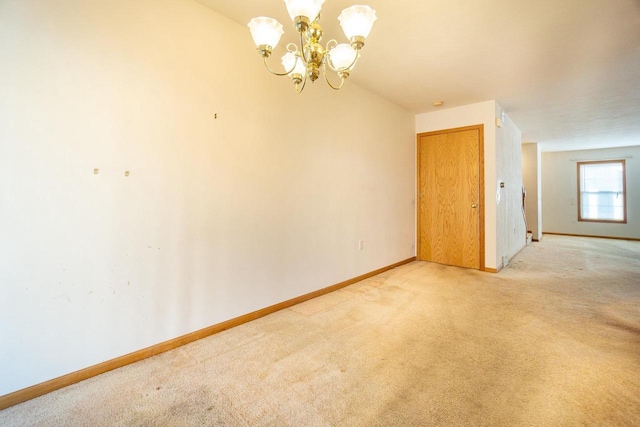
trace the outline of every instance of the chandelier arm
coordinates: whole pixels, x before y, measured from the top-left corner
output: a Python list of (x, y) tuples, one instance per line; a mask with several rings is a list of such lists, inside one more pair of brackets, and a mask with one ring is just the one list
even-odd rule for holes
[(341, 77), (341, 81), (339, 85), (340, 86), (334, 86), (330, 81), (327, 76), (326, 68), (326, 64), (323, 64), (323, 75), (326, 82), (329, 86), (330, 87), (335, 90), (340, 90), (343, 86), (345, 81), (345, 77)]
[(327, 42), (325, 47), (325, 51), (328, 52), (339, 43), (336, 41), (338, 40), (332, 39)]
[(302, 85), (300, 88), (298, 83), (297, 85), (296, 83), (295, 87), (296, 93), (301, 93), (304, 89), (306, 85), (307, 79), (306, 73), (303, 81), (302, 84)]
[(298, 60), (300, 60), (299, 56), (296, 55), (296, 60), (293, 65), (291, 69), (291, 70), (281, 73), (273, 71), (269, 66), (267, 62), (267, 58), (263, 56), (263, 61), (266, 68), (270, 73), (275, 75), (278, 76), (285, 76), (289, 74), (294, 70), (297, 65)]
[(331, 39), (326, 43), (325, 50), (326, 54), (324, 62), (329, 62), (329, 67), (334, 71), (338, 71), (333, 68), (333, 67), (330, 60), (331, 55), (330, 54), (331, 49), (332, 49), (338, 44), (336, 39)]
[[(351, 64), (346, 67), (342, 69), (335, 69), (329, 60), (329, 67), (332, 71), (337, 72), (338, 72), (346, 70), (350, 70), (354, 67), (358, 60), (360, 56), (360, 50), (358, 49), (357, 48), (355, 57)], [(328, 52), (329, 59), (331, 57), (330, 52)]]
[(360, 50), (358, 49), (357, 48), (355, 57), (351, 64), (347, 67), (345, 68), (349, 70), (350, 70), (354, 67), (358, 60), (360, 56)]

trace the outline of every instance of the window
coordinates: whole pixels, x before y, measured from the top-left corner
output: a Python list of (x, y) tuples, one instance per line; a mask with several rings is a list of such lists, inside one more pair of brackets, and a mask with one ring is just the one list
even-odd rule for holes
[(578, 176), (578, 221), (584, 221), (626, 223), (626, 193), (625, 160), (609, 160), (611, 161), (577, 162)]

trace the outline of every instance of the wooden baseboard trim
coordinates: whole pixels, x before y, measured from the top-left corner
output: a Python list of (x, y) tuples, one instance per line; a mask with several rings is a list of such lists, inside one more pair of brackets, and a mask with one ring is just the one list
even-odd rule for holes
[(543, 230), (543, 235), (556, 235), (563, 236), (580, 237), (599, 238), (608, 239), (621, 240), (636, 241), (640, 241), (640, 238), (626, 237), (604, 236), (593, 235), (575, 234), (566, 233), (548, 232), (544, 232)]
[(501, 267), (499, 268), (484, 268), (482, 271), (490, 273), (497, 273), (503, 268)]
[(4, 409), (73, 384), (107, 372), (177, 348), (181, 346), (212, 335), (306, 301), (332, 292), (355, 283), (417, 260), (413, 257), (356, 277), (313, 292), (240, 316), (206, 328), (124, 355), (32, 386), (4, 395), (0, 397), (0, 410)]

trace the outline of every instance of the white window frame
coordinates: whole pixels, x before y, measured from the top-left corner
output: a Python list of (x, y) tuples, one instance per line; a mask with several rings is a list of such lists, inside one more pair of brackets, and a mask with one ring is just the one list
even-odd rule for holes
[[(604, 160), (600, 161), (577, 162), (578, 192), (578, 221), (589, 222), (596, 222), (610, 223), (627, 224), (626, 176), (626, 167), (625, 160)], [(583, 166), (596, 165), (596, 164), (603, 165), (603, 164), (620, 165), (622, 166), (622, 190), (621, 194), (617, 193), (622, 197), (623, 209), (623, 219), (603, 218), (596, 218), (583, 216), (583, 205), (582, 200), (584, 191), (583, 190), (583, 185), (584, 181), (582, 176)]]

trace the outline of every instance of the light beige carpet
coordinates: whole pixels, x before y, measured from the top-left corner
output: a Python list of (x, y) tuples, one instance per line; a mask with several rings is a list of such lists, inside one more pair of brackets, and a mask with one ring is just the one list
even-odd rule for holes
[(549, 236), (529, 246), (498, 275), (420, 262), (415, 262), (316, 299), (166, 353), (15, 406), (0, 412), (0, 425), (167, 426), (199, 425), (248, 426), (548, 426), (575, 425), (640, 426), (640, 242)]

